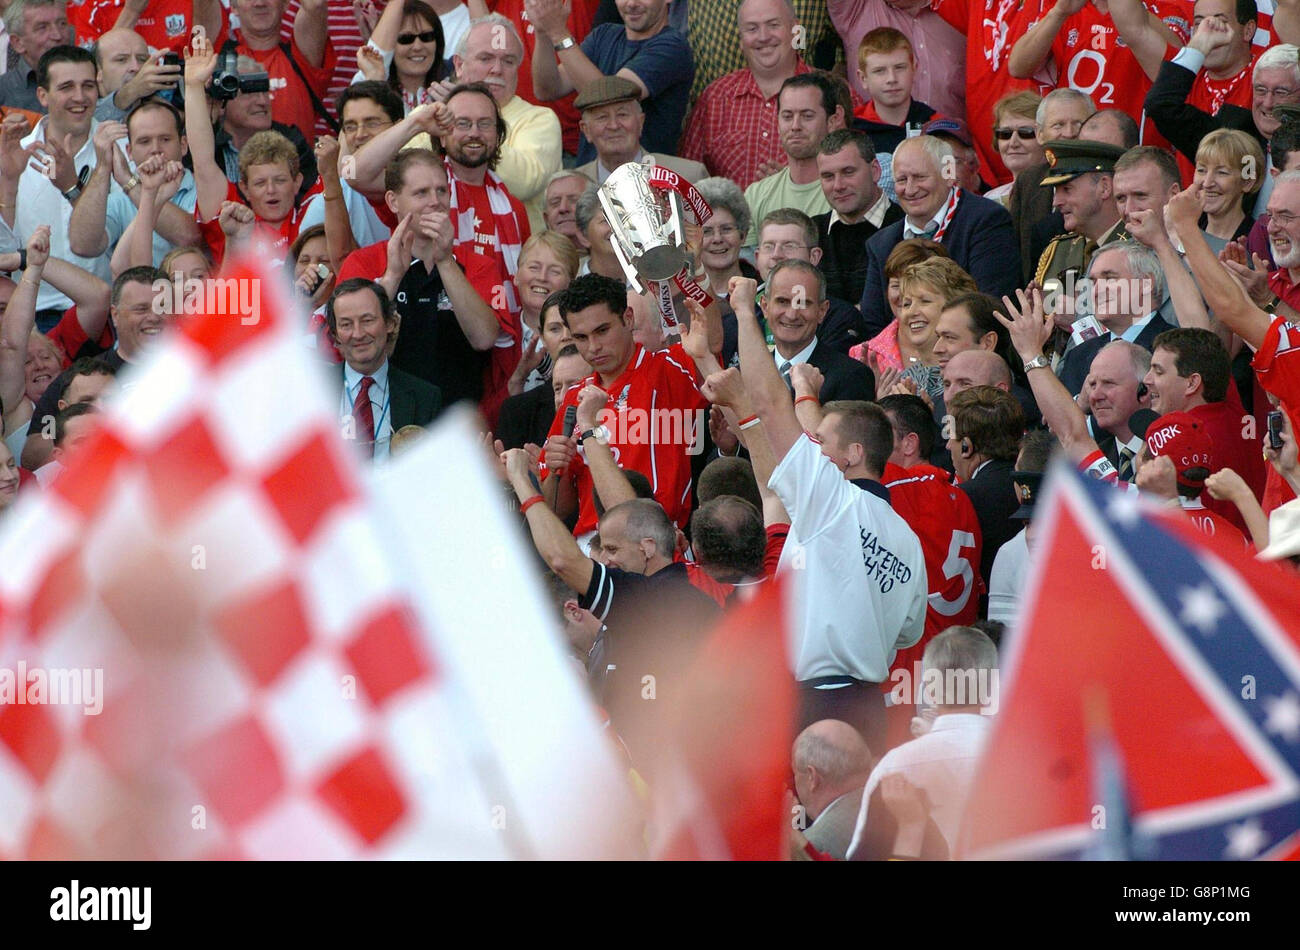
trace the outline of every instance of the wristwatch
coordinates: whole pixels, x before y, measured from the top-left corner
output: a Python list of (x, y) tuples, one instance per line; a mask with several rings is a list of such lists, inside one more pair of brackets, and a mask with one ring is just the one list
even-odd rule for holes
[(554, 44), (554, 47), (557, 53), (567, 50), (576, 46), (577, 44), (572, 36), (566, 36)]
[(128, 179), (123, 189), (124, 193), (128, 195), (141, 183), (141, 180), (137, 174), (132, 174)]
[(595, 437), (600, 444), (608, 444), (610, 434), (608, 428), (602, 424), (598, 426), (584, 430), (579, 434), (578, 441), (580, 444), (590, 437)]
[(90, 166), (86, 165), (81, 168), (77, 181), (72, 188), (62, 193), (63, 197), (71, 203), (75, 203), (80, 196), (89, 179), (91, 172)]
[(1023, 365), (1026, 372), (1040, 368), (1050, 368), (1050, 361), (1044, 354), (1040, 354)]

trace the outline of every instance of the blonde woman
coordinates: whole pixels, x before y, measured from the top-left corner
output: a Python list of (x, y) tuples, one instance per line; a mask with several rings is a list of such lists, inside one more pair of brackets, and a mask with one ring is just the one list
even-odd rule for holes
[(568, 238), (556, 231), (546, 230), (533, 234), (524, 244), (520, 252), (516, 281), (521, 305), (522, 338), (519, 362), (507, 385), (510, 395), (516, 395), (540, 385), (550, 378), (551, 354), (542, 323), (542, 315), (546, 301), (556, 292), (567, 288), (577, 274), (580, 257), (579, 250)]
[(1263, 152), (1256, 139), (1244, 132), (1232, 129), (1219, 129), (1204, 136), (1197, 150), (1194, 183), (1202, 185), (1204, 213), (1198, 223), (1212, 250), (1217, 254), (1230, 242), (1248, 236), (1253, 225), (1253, 217), (1247, 213), (1246, 206), (1252, 196), (1260, 189), (1267, 166)]

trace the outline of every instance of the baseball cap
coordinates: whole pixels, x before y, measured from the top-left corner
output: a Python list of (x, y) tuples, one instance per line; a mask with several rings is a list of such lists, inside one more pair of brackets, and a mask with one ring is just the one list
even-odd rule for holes
[(966, 124), (959, 119), (937, 115), (923, 125), (922, 134), (929, 135), (948, 135), (968, 147), (973, 147), (973, 140)]
[(1042, 484), (1044, 473), (1016, 470), (1011, 473), (1013, 483), (1019, 490), (1019, 495), (1022, 500), (1020, 507), (1010, 516), (1014, 520), (1031, 520), (1034, 514), (1036, 501)]
[(1179, 485), (1189, 487), (1201, 487), (1213, 469), (1212, 441), (1203, 424), (1191, 414), (1184, 412), (1174, 412), (1163, 415), (1149, 426), (1144, 439), (1151, 457), (1167, 456), (1173, 461)]

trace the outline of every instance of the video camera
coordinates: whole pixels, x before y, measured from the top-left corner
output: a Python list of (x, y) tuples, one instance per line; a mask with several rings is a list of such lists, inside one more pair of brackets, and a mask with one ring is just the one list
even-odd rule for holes
[(208, 95), (215, 100), (229, 101), (241, 94), (270, 91), (269, 75), (264, 71), (240, 75), (238, 68), (238, 56), (235, 42), (227, 41), (218, 57), (218, 64), (207, 89)]

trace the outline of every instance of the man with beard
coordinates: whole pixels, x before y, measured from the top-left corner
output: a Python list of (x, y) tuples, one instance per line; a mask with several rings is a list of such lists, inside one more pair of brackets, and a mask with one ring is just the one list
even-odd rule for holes
[(491, 421), (507, 393), (507, 382), (518, 360), (518, 347), (521, 334), (520, 305), (515, 280), (521, 248), (531, 233), (525, 206), (510, 192), (495, 171), (507, 129), (491, 90), (483, 83), (465, 83), (452, 88), (445, 102), (451, 114), (451, 131), (441, 137), (450, 187), (450, 211), (457, 246), (467, 245), (472, 252), (496, 265), (484, 271), (492, 276), (489, 285), (475, 284), (476, 291), (496, 312), (502, 328), (492, 351), (492, 362), (482, 408)]

